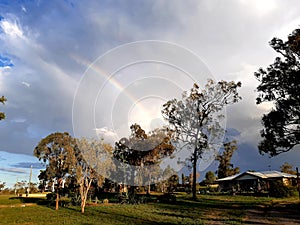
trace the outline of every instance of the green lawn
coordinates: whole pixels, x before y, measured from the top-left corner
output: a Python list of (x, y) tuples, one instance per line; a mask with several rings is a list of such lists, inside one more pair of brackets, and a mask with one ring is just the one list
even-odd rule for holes
[[(80, 207), (76, 207), (72, 206), (63, 208), (62, 206), (57, 212), (50, 206), (40, 204), (46, 204), (41, 199), (11, 198), (11, 196), (0, 196), (0, 224), (53, 224), (57, 225), (64, 224), (132, 224), (225, 224), (239, 224), (251, 222), (255, 225), (260, 218), (264, 224), (279, 224), (278, 219), (286, 217), (291, 218), (293, 222), (300, 223), (299, 212), (299, 201), (296, 199), (284, 199), (262, 198), (235, 196), (218, 196), (200, 195), (198, 201), (194, 202), (183, 196), (179, 197), (176, 203), (169, 204), (161, 203), (152, 203), (136, 205), (124, 205), (114, 204), (110, 205), (88, 206), (84, 215), (80, 214)], [(262, 211), (261, 217), (254, 218), (253, 212), (257, 212), (258, 216)], [(274, 211), (279, 213), (274, 218)]]

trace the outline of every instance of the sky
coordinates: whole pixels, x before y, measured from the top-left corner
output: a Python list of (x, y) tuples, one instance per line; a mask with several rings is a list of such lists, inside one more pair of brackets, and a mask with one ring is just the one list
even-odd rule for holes
[[(238, 149), (233, 158), (233, 163), (244, 171), (249, 169), (258, 170), (278, 169), (286, 161), (295, 166), (299, 166), (300, 148), (273, 158), (260, 155), (257, 148), (260, 137), (259, 132), (262, 128), (260, 118), (271, 109), (271, 104), (255, 105), (257, 81), (254, 76), (254, 72), (271, 64), (277, 55), (268, 43), (274, 36), (286, 40), (287, 35), (300, 26), (300, 2), (296, 0), (234, 0), (222, 1), (218, 0), (154, 1), (140, 0), (120, 1), (22, 0), (0, 0), (0, 95), (4, 95), (8, 100), (0, 109), (6, 113), (6, 119), (0, 122), (0, 181), (6, 181), (8, 186), (12, 186), (17, 180), (28, 179), (31, 164), (35, 181), (39, 170), (44, 168), (33, 155), (33, 150), (41, 139), (54, 132), (68, 132), (74, 136), (95, 135), (102, 135), (111, 142), (129, 133), (129, 124), (137, 122), (148, 131), (163, 123), (160, 113), (161, 105), (172, 97), (180, 97), (180, 93), (192, 87), (193, 80), (199, 81), (201, 86), (206, 78), (212, 78), (216, 80), (241, 81), (243, 85), (239, 91), (242, 101), (226, 109), (226, 127), (228, 134), (238, 141)], [(217, 162), (211, 162), (201, 170), (216, 170)]]

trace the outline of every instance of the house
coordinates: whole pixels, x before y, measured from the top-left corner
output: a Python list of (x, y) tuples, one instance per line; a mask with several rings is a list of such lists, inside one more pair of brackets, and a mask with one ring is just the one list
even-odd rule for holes
[(265, 171), (257, 172), (248, 171), (231, 176), (215, 180), (218, 182), (221, 191), (244, 192), (254, 192), (269, 191), (270, 181), (279, 181), (283, 183), (283, 185), (288, 186), (296, 185), (296, 181), (297, 177), (296, 175), (289, 174), (277, 171)]

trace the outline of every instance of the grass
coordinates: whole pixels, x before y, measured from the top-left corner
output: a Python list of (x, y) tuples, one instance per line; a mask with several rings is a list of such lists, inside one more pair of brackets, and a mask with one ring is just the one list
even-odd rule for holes
[[(274, 210), (278, 210), (286, 216), (289, 216), (299, 223), (300, 219), (297, 217), (299, 208), (299, 203), (297, 199), (290, 199), (258, 198), (246, 196), (221, 196), (201, 195), (197, 201), (191, 201), (187, 195), (178, 195), (178, 199), (176, 203), (169, 204), (161, 203), (152, 203), (136, 205), (121, 205), (117, 204), (93, 206), (88, 206), (84, 215), (80, 214), (80, 207), (71, 206), (67, 207), (61, 207), (57, 212), (51, 206), (45, 205), (43, 199), (37, 198), (17, 198), (10, 196), (0, 196), (0, 224), (25, 224), (29, 225), (40, 224), (67, 224), (65, 225), (81, 224), (85, 225), (92, 224), (213, 224), (217, 223), (222, 224), (241, 224), (254, 219), (249, 217), (249, 211), (269, 211), (273, 213)], [(266, 224), (278, 224), (278, 217), (283, 215), (279, 213), (277, 217), (270, 216), (266, 218), (266, 214), (262, 214), (264, 220), (266, 220), (270, 223), (263, 222)], [(283, 209), (279, 208), (280, 204), (286, 204)], [(31, 205), (26, 205), (26, 203), (31, 203)]]

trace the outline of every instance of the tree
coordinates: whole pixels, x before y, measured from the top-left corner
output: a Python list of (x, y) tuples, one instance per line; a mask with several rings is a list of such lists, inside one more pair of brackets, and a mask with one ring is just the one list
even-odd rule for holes
[(221, 81), (216, 83), (212, 80), (208, 80), (208, 82), (203, 90), (199, 90), (199, 86), (195, 83), (189, 94), (184, 92), (181, 100), (174, 99), (169, 101), (163, 105), (162, 114), (164, 118), (168, 121), (171, 130), (173, 130), (175, 134), (175, 141), (182, 144), (182, 146), (191, 150), (191, 154), (188, 160), (191, 162), (194, 176), (193, 177), (192, 187), (193, 199), (196, 200), (196, 184), (197, 162), (203, 155), (205, 151), (213, 148), (213, 143), (217, 136), (220, 136), (222, 129), (219, 123), (222, 116), (221, 113), (222, 109), (227, 105), (237, 102), (241, 99), (236, 89), (241, 86), (240, 82), (236, 83), (232, 81), (231, 82)]
[(186, 175), (185, 177), (184, 173), (181, 174), (182, 185), (184, 185), (186, 181)]
[(59, 198), (59, 190), (63, 187), (64, 181), (68, 174), (72, 174), (75, 169), (76, 157), (75, 152), (76, 144), (76, 140), (67, 133), (54, 133), (49, 135), (40, 141), (34, 150), (34, 155), (40, 160), (47, 164), (46, 167), (46, 173), (45, 177), (46, 177), (51, 181), (56, 183), (55, 190), (56, 188), (56, 210), (58, 210)]
[(207, 184), (214, 184), (216, 180), (216, 177), (214, 172), (213, 171), (209, 171), (205, 174), (205, 178), (204, 183)]
[[(131, 134), (129, 138), (124, 138), (120, 139), (120, 141), (115, 143), (115, 149), (113, 153), (114, 158), (124, 164), (129, 166), (125, 172), (129, 172), (130, 176), (129, 180), (124, 179), (124, 184), (128, 181), (132, 184), (136, 184), (135, 177), (136, 167), (141, 167), (145, 169), (147, 167), (151, 168), (152, 167), (159, 164), (165, 156), (169, 156), (173, 153), (175, 149), (171, 142), (171, 133), (166, 129), (157, 129), (151, 132), (147, 135), (143, 129), (138, 124), (134, 124), (130, 126)], [(151, 173), (147, 173), (149, 180), (151, 180)], [(126, 174), (124, 174), (124, 178), (126, 178)]]
[(264, 114), (262, 118), (262, 123), (264, 128), (261, 132), (262, 141), (259, 144), (259, 150), (261, 154), (266, 153), (273, 156), (289, 151), (300, 144), (300, 29), (296, 29), (288, 36), (288, 40), (285, 42), (277, 38), (273, 38), (270, 42), (270, 46), (282, 57), (276, 57), (275, 62), (265, 69), (260, 68), (254, 75), (260, 83), (257, 88), (259, 94), (256, 100), (257, 105), (265, 102), (271, 102), (275, 105), (268, 114)]
[[(5, 102), (8, 100), (3, 96), (1, 97), (0, 98), (0, 103), (5, 104)], [(4, 112), (0, 112), (0, 120), (6, 119), (5, 118), (5, 113)]]
[(158, 189), (160, 192), (169, 193), (173, 192), (176, 188), (179, 182), (179, 178), (175, 170), (169, 165), (167, 165), (167, 167), (163, 169), (161, 169), (160, 180), (156, 185)]
[(88, 195), (90, 189), (93, 181), (100, 187), (104, 181), (105, 177), (108, 177), (111, 170), (115, 169), (112, 162), (112, 155), (113, 149), (111, 145), (107, 144), (102, 141), (96, 140), (89, 140), (82, 138), (83, 139), (77, 140), (78, 148), (76, 152), (76, 171), (75, 176), (77, 183), (79, 186), (79, 191), (81, 198), (81, 212), (84, 213), (85, 208)]
[(168, 193), (173, 193), (176, 189), (179, 183), (179, 176), (177, 174), (173, 174), (167, 181), (168, 188), (167, 186)]
[(293, 165), (288, 164), (290, 163), (285, 162), (283, 165), (281, 165), (280, 169), (282, 170), (280, 171), (286, 173), (295, 175), (298, 173), (294, 170), (293, 169)]
[(5, 187), (6, 183), (4, 182), (0, 182), (0, 193)]
[(28, 182), (24, 180), (22, 181), (17, 181), (14, 185), (15, 192), (16, 194), (20, 192), (26, 193), (25, 192), (27, 183)]
[(236, 147), (237, 142), (235, 141), (231, 141), (223, 144), (224, 148), (224, 150), (222, 154), (219, 154), (216, 156), (216, 160), (220, 161), (219, 162), (217, 173), (219, 179), (225, 177), (234, 175), (240, 172), (239, 166), (234, 168), (233, 164), (231, 164), (231, 159), (234, 153), (237, 149), (237, 145)]

